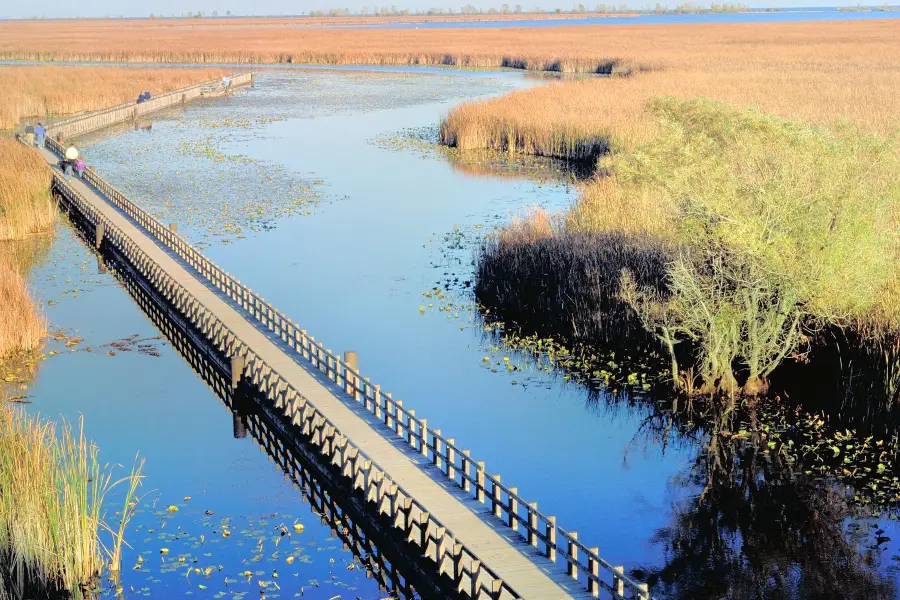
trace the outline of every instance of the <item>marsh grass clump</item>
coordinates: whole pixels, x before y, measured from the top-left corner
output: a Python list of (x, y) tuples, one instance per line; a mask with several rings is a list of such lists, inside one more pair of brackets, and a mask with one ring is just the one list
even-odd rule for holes
[(527, 225), (515, 224), (485, 246), (479, 265), (477, 293), (487, 306), (514, 305), (513, 319), (538, 314), (571, 336), (585, 336), (607, 342), (611, 333), (637, 320), (669, 352), (672, 378), (686, 392), (766, 393), (771, 373), (789, 356), (798, 354), (823, 328), (875, 321), (888, 312), (887, 292), (892, 289), (898, 250), (894, 213), (900, 190), (893, 174), (899, 167), (896, 140), (865, 133), (849, 125), (826, 129), (712, 101), (663, 98), (652, 101), (647, 109), (656, 119), (656, 134), (644, 143), (605, 159), (600, 165), (611, 175), (591, 183), (576, 207), (548, 229), (546, 216)]
[[(111, 530), (103, 521), (104, 499), (117, 482), (113, 482), (111, 467), (100, 465), (98, 448), (84, 437), (83, 425), (76, 430), (65, 422), (57, 429), (53, 423), (39, 419), (7, 406), (0, 413), (0, 568), (6, 590), (15, 590), (18, 597), (37, 595), (43, 597), (72, 594), (77, 597), (93, 586), (107, 559), (119, 557), (123, 527), (118, 524), (111, 544), (105, 546), (101, 538), (103, 531)], [(141, 477), (140, 465), (121, 481), (129, 484), (123, 518), (126, 524), (134, 503), (134, 490)]]
[(57, 211), (50, 192), (51, 172), (43, 159), (34, 151), (18, 142), (8, 139), (0, 139), (0, 159), (3, 167), (0, 171), (0, 240), (20, 240), (32, 234), (46, 230), (55, 223)]

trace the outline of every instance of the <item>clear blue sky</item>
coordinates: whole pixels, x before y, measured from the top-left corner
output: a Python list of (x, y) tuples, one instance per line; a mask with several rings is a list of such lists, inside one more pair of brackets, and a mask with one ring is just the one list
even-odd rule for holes
[[(356, 0), (254, 0), (250, 3), (246, 0), (148, 0), (144, 2), (113, 0), (41, 0), (30, 2), (18, 0), (3, 0), (0, 9), (0, 18), (59, 17), (99, 17), (112, 16), (145, 17), (152, 13), (169, 16), (198, 11), (208, 14), (215, 10), (222, 16), (229, 10), (236, 15), (286, 15), (301, 14), (311, 10), (335, 8), (348, 8), (355, 11), (363, 6), (374, 6), (395, 5), (399, 8), (422, 9), (438, 6), (458, 10), (461, 5), (470, 3), (483, 8), (499, 7), (505, 0), (462, 0), (410, 0), (374, 1)], [(511, 6), (520, 3), (527, 11), (536, 5), (546, 10), (558, 7), (567, 8), (580, 2), (589, 7), (602, 3), (619, 6), (623, 0), (506, 0)], [(827, 3), (822, 0), (791, 0), (787, 2), (775, 0), (737, 0), (753, 7), (780, 7), (821, 6)], [(656, 0), (634, 1), (625, 1), (630, 7), (638, 8), (656, 5)], [(827, 4), (844, 5), (856, 5), (861, 3), (855, 0), (836, 0)], [(684, 0), (660, 0), (662, 4), (673, 6), (684, 3)], [(862, 0), (862, 4), (879, 5), (882, 1)], [(697, 5), (709, 5), (709, 0), (694, 0)]]

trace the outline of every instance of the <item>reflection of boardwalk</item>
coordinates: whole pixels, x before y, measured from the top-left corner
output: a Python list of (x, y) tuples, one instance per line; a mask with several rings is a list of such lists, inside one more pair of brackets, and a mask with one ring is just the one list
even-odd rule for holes
[[(89, 169), (84, 180), (67, 181), (55, 170), (55, 188), (63, 205), (80, 216), (87, 224), (97, 246), (112, 248), (212, 345), (230, 359), (232, 386), (251, 384), (308, 438), (307, 448), (320, 453), (347, 481), (351, 495), (404, 536), (431, 563), (433, 571), (461, 592), (476, 598), (544, 598), (550, 600), (582, 596), (647, 597), (646, 590), (600, 559), (596, 549), (588, 547), (526, 501), (462, 449), (367, 380), (272, 307), (130, 201)], [(52, 151), (41, 150), (48, 163), (56, 163)], [(553, 561), (566, 564), (566, 574), (554, 566)], [(58, 153), (62, 150), (48, 139), (48, 146)]]
[(451, 587), (432, 576), (428, 567), (419, 557), (408, 552), (410, 547), (401, 536), (371, 518), (368, 511), (354, 503), (347, 484), (342, 482), (314, 453), (304, 452), (297, 428), (266, 408), (262, 399), (253, 394), (249, 385), (232, 388), (228, 362), (205, 343), (201, 335), (149, 288), (148, 283), (134, 276), (126, 263), (119, 263), (116, 255), (116, 266), (120, 280), (144, 312), (201, 379), (215, 392), (232, 413), (234, 438), (243, 438), (251, 435), (301, 491), (303, 500), (309, 503), (311, 509), (354, 556), (354, 564), (366, 569), (366, 577), (375, 579), (382, 590), (397, 598), (445, 598), (455, 595)]

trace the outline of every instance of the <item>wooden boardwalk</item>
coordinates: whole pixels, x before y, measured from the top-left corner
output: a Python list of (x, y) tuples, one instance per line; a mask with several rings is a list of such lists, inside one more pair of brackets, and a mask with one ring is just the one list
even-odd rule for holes
[(263, 392), (295, 425), (374, 510), (402, 532), (435, 566), (435, 575), (449, 578), (460, 593), (475, 598), (520, 598), (554, 600), (585, 597), (650, 598), (645, 586), (637, 583), (601, 559), (597, 549), (584, 546), (575, 532), (567, 532), (504, 483), (447, 437), (358, 373), (354, 356), (337, 357), (244, 285), (209, 261), (175, 233), (136, 206), (89, 168), (83, 180), (65, 178), (55, 166), (62, 148), (50, 139), (40, 153), (54, 169), (54, 189), (62, 206), (77, 214), (92, 231), (96, 247), (112, 243), (134, 268), (231, 361), (233, 386), (243, 379)]

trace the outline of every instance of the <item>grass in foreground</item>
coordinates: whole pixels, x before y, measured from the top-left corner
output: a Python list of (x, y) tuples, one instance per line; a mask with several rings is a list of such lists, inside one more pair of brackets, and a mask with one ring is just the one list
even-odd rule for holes
[(0, 69), (0, 130), (11, 129), (24, 119), (51, 116), (61, 116), (79, 112), (99, 109), (136, 99), (141, 92), (148, 90), (155, 94), (214, 79), (230, 73), (230, 70), (213, 68), (131, 68), (96, 66), (7, 66)]
[[(101, 541), (102, 532), (108, 528), (103, 521), (104, 498), (117, 483), (113, 481), (111, 468), (100, 466), (98, 448), (86, 439), (82, 427), (75, 431), (64, 422), (58, 432), (52, 423), (34, 418), (8, 406), (0, 410), (0, 556), (6, 588), (46, 597), (53, 592), (74, 593), (92, 587), (108, 558), (119, 556), (122, 535), (115, 536), (108, 548)], [(131, 514), (135, 488), (141, 477), (140, 465), (120, 482), (127, 482), (126, 509), (123, 514), (126, 523)]]

